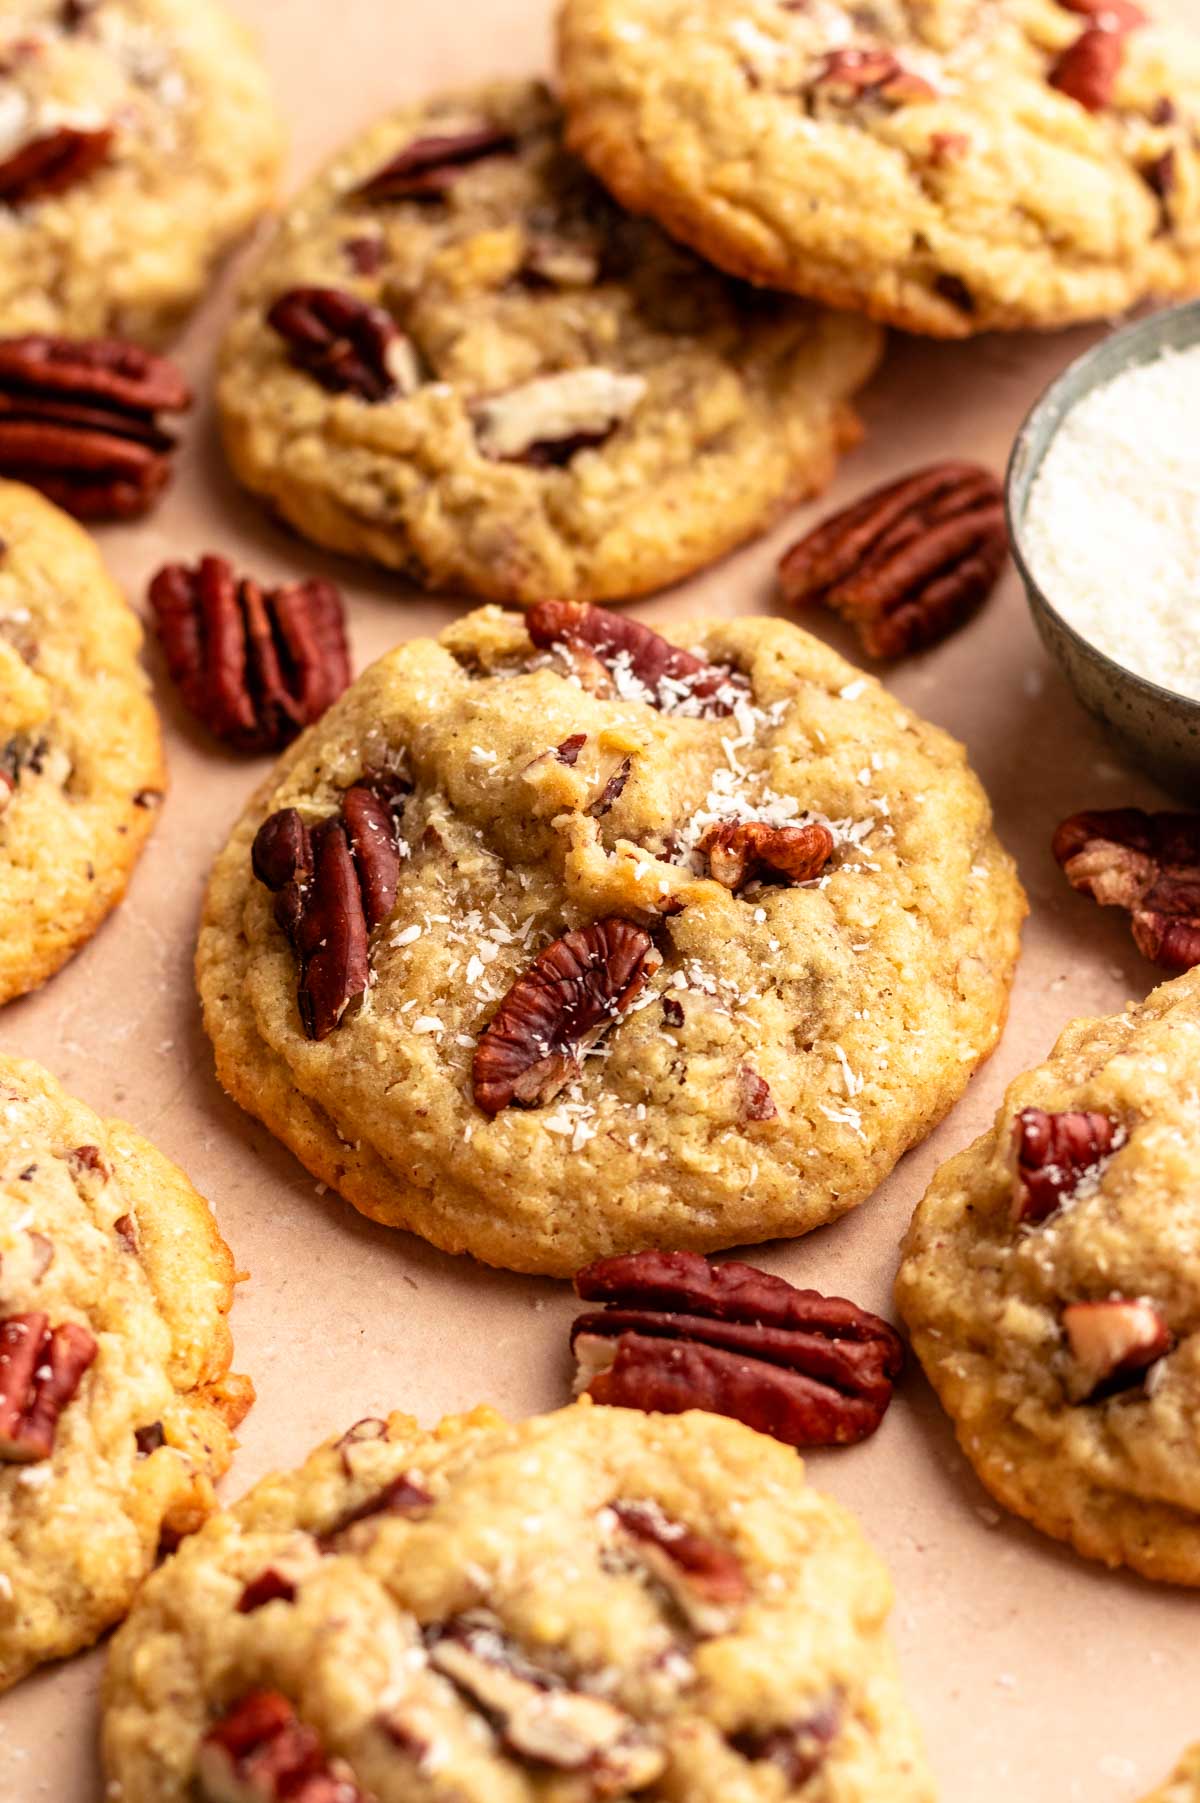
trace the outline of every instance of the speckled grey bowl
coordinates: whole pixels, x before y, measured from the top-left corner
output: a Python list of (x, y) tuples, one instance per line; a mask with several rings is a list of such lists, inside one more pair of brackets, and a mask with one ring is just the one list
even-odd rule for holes
[(1200, 702), (1162, 687), (1121, 666), (1085, 638), (1061, 616), (1032, 573), (1024, 551), (1023, 528), (1030, 491), (1053, 438), (1068, 412), (1086, 395), (1129, 368), (1150, 362), (1164, 352), (1200, 344), (1200, 301), (1150, 316), (1110, 336), (1069, 366), (1032, 409), (1015, 441), (1006, 479), (1006, 505), (1013, 553), (1040, 636), (1086, 709), (1103, 722), (1131, 756), (1165, 786), (1192, 802), (1200, 801)]

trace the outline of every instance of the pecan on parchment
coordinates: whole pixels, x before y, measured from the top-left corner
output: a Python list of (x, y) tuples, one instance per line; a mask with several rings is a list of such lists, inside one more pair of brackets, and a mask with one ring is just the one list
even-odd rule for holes
[(1050, 1112), (1029, 1106), (1019, 1113), (1013, 1125), (1013, 1157), (1014, 1163), (1013, 1218), (1016, 1223), (1038, 1224), (1046, 1220), (1075, 1195), (1086, 1178), (1097, 1175), (1109, 1158), (1127, 1142), (1125, 1127), (1109, 1116), (1095, 1111)]
[(252, 849), (253, 874), (276, 895), (275, 916), (299, 958), (298, 1009), (308, 1038), (323, 1040), (340, 1022), (348, 1004), (364, 992), (370, 979), (369, 935), (394, 907), (401, 857), (397, 817), (407, 787), (396, 780), (366, 777), (343, 793), (338, 812), (310, 827), (294, 808), (280, 810), (267, 818), (257, 832)]
[(1200, 812), (1147, 813), (1137, 808), (1082, 812), (1065, 820), (1056, 830), (1051, 847), (1070, 884), (1104, 906), (1117, 906), (1129, 911), (1133, 938), (1145, 958), (1176, 974), (1200, 962)]
[(649, 1499), (617, 1500), (610, 1505), (612, 1518), (635, 1559), (665, 1591), (689, 1627), (702, 1639), (731, 1632), (750, 1593), (742, 1563), (728, 1546), (720, 1545), (667, 1515), (657, 1502)]
[(65, 191), (85, 180), (109, 158), (115, 135), (112, 127), (89, 128), (61, 125), (41, 133), (23, 144), (0, 164), (0, 205), (15, 208)]
[(342, 1761), (328, 1760), (315, 1733), (299, 1720), (291, 1702), (279, 1692), (259, 1688), (243, 1695), (203, 1734), (197, 1756), (197, 1775), (202, 1795), (212, 1803), (370, 1803)]
[(517, 145), (515, 135), (497, 126), (484, 123), (460, 130), (421, 137), (406, 146), (353, 191), (354, 197), (378, 203), (406, 200), (441, 200), (469, 168), (484, 160), (513, 153)]
[(279, 750), (315, 719), (349, 686), (350, 670), (341, 594), (332, 584), (315, 578), (268, 589), (250, 578), (237, 578), (226, 559), (205, 555), (193, 569), (176, 563), (162, 568), (150, 582), (149, 601), (170, 674), (190, 711), (219, 739), (246, 753)]
[(602, 1697), (571, 1689), (564, 1679), (535, 1665), (512, 1644), (490, 1616), (469, 1614), (426, 1629), (429, 1663), (483, 1713), (508, 1751), (545, 1767), (587, 1774), (589, 1798), (619, 1798), (651, 1784), (667, 1764), (663, 1752), (633, 1718)]
[(959, 626), (989, 596), (1006, 562), (1007, 538), (1001, 486), (988, 471), (967, 463), (948, 462), (934, 465), (877, 490), (823, 522), (787, 552), (778, 570), (784, 599), (793, 606), (822, 602), (852, 624), (864, 649), (873, 657), (893, 658), (933, 644)]
[(1091, 112), (1102, 110), (1112, 103), (1125, 51), (1125, 32), (1096, 24), (1087, 26), (1075, 41), (1064, 50), (1054, 62), (1047, 77), (1048, 84)]
[(936, 99), (936, 91), (929, 81), (905, 67), (893, 52), (881, 47), (846, 47), (833, 50), (822, 58), (812, 77), (813, 90), (822, 97), (841, 105), (872, 100), (891, 108)]
[(421, 383), (415, 348), (385, 309), (335, 287), (297, 287), (279, 296), (268, 311), (267, 322), (287, 343), (292, 364), (307, 372), (331, 392), (348, 392), (371, 404), (413, 392)]
[(579, 1364), (578, 1386), (603, 1403), (674, 1414), (695, 1407), (732, 1417), (794, 1446), (852, 1444), (875, 1432), (883, 1417), (904, 1361), (901, 1339), (887, 1323), (843, 1299), (825, 1297), (738, 1262), (715, 1265), (694, 1253), (647, 1251), (601, 1260), (577, 1274), (575, 1288), (582, 1299), (607, 1305), (575, 1320), (570, 1341)]
[(76, 1395), (83, 1377), (96, 1356), (97, 1344), (89, 1330), (75, 1323), (65, 1323), (51, 1330), (45, 1313), (34, 1312), (10, 1316), (0, 1321), (0, 1461), (28, 1463), (39, 1462), (52, 1456), (59, 1416)]
[(1073, 1362), (1073, 1401), (1096, 1402), (1141, 1383), (1149, 1369), (1172, 1350), (1173, 1336), (1158, 1309), (1149, 1300), (1112, 1297), (1103, 1300), (1070, 1304), (1063, 1310), (1063, 1325)]
[(553, 600), (538, 603), (526, 613), (525, 626), (535, 647), (558, 652), (585, 687), (602, 694), (629, 693), (662, 711), (695, 711), (708, 718), (729, 715), (736, 701), (749, 693), (745, 678), (732, 669), (711, 664), (672, 643), (637, 620), (593, 605)]
[(774, 1763), (782, 1772), (790, 1790), (798, 1790), (810, 1781), (820, 1768), (841, 1727), (842, 1713), (840, 1702), (831, 1702), (821, 1709), (793, 1723), (766, 1729), (747, 1729), (729, 1735), (730, 1743), (747, 1761)]
[(72, 514), (86, 520), (129, 518), (147, 512), (169, 480), (175, 439), (161, 424), (160, 415), (186, 410), (193, 400), (187, 382), (171, 362), (118, 339), (74, 340), (44, 335), (0, 338), (0, 475), (31, 484)]
[(632, 1005), (661, 961), (647, 932), (632, 922), (616, 916), (571, 932), (546, 947), (512, 986), (477, 1042), (473, 1065), (473, 1091), (476, 1104), (491, 1117), (512, 1105), (536, 1107), (552, 1099), (579, 1072), (582, 1055)]
[(700, 841), (697, 849), (708, 857), (710, 877), (735, 893), (751, 882), (802, 884), (813, 880), (821, 874), (833, 853), (835, 842), (830, 829), (819, 822), (798, 826), (777, 826), (757, 821), (718, 824), (709, 829)]

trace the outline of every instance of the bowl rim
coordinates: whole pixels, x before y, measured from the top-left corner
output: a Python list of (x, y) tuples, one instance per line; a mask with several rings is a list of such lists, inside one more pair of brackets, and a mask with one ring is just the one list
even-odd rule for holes
[[(1160, 311), (1109, 333), (1074, 359), (1048, 385), (1027, 412), (1015, 436), (1006, 467), (1004, 482), (1004, 506), (1010, 549), (1032, 612), (1040, 608), (1076, 649), (1091, 658), (1113, 678), (1141, 694), (1146, 701), (1200, 713), (1200, 698), (1170, 689), (1120, 663), (1068, 621), (1055, 606), (1032, 571), (1021, 540), (1030, 492), (1040, 473), (1051, 446), (1074, 405), (1130, 368), (1149, 364), (1178, 346), (1167, 342), (1173, 320), (1191, 314), (1195, 327), (1193, 344), (1200, 346), (1200, 298)], [(1034, 462), (1032, 445), (1047, 418), (1051, 421), (1041, 453)], [(1024, 505), (1018, 518), (1015, 490), (1024, 482)], [(1144, 356), (1123, 355), (1144, 347), (1150, 353)]]

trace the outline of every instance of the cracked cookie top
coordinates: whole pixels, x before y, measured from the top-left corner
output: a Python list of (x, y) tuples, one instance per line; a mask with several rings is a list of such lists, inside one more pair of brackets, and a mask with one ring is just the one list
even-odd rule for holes
[(110, 579), (90, 538), (57, 509), (23, 486), (0, 482), (0, 1004), (37, 986), (62, 965), (119, 901), (155, 819), (166, 783), (158, 722), (138, 659), (142, 636), (136, 617)]
[(1200, 285), (1200, 160), (1194, 135), (1200, 111), (1200, 47), (1185, 35), (1159, 30), (1131, 0), (869, 0), (865, 6), (813, 0), (564, 0), (559, 37), (569, 140), (627, 206), (652, 216), (732, 273), (857, 309), (909, 330), (953, 337), (984, 330), (1056, 326), (1115, 313), (1149, 294), (1183, 295)]
[(941, 1169), (913, 1218), (896, 1293), (915, 1346), (980, 1477), (1002, 1502), (1086, 1555), (1169, 1581), (1200, 1585), (1200, 1455), (1193, 1426), (1200, 1401), (1200, 1287), (1194, 1171), (1200, 1143), (1196, 1072), (1200, 1055), (1200, 970), (1158, 987), (1143, 1004), (1104, 1020), (1079, 1020), (1066, 1029), (1046, 1064), (1012, 1084), (992, 1131)]
[(140, 340), (160, 340), (199, 297), (216, 258), (253, 222), (271, 197), (280, 153), (280, 133), (264, 74), (242, 27), (213, 0), (4, 0), (0, 7), (0, 333), (52, 332), (83, 336), (116, 332)]
[(299, 1771), (337, 1803), (402, 1803), (449, 1793), (466, 1803), (594, 1803), (631, 1797), (769, 1803), (795, 1793), (821, 1803), (929, 1803), (933, 1793), (898, 1685), (885, 1628), (891, 1586), (851, 1517), (807, 1487), (797, 1456), (742, 1426), (696, 1412), (670, 1419), (581, 1404), (513, 1427), (486, 1408), (424, 1432), (406, 1415), (361, 1422), (317, 1451), (296, 1473), (270, 1479), (210, 1524), (149, 1582), (115, 1643), (106, 1686), (104, 1745), (111, 1797), (121, 1803), (290, 1797)]
[(229, 1465), (235, 1428), (254, 1394), (248, 1380), (228, 1374), (232, 1346), (225, 1319), (232, 1299), (233, 1265), (205, 1203), (181, 1173), (127, 1125), (99, 1118), (34, 1064), (4, 1057), (0, 1059), (0, 1689), (9, 1686), (38, 1664), (86, 1646), (123, 1614), (160, 1548), (199, 1526), (214, 1506), (212, 1482)]
[(224, 348), (218, 393), (225, 443), (237, 475), (310, 539), (400, 569), (423, 583), (517, 604), (550, 595), (613, 599), (665, 585), (719, 556), (830, 479), (838, 450), (858, 434), (848, 401), (877, 363), (881, 338), (868, 324), (731, 283), (645, 223), (626, 218), (561, 143), (559, 110), (542, 87), (530, 83), (482, 88), (403, 108), (344, 148), (292, 207), (246, 286)]
[(778, 620), (744, 618), (675, 628), (670, 642), (635, 621), (596, 608), (549, 602), (523, 616), (487, 609), (385, 656), (286, 754), (239, 824), (211, 880), (196, 968), (221, 1080), (319, 1175), (371, 1216), (505, 1267), (569, 1275), (594, 1257), (648, 1245), (709, 1249), (807, 1231), (858, 1203), (949, 1107), (996, 1039), (1004, 1014), (1025, 901), (960, 748), (802, 630)]

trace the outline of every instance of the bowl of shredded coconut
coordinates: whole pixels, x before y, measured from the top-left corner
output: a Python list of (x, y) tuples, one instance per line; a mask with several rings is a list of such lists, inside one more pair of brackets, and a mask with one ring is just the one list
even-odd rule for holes
[(1112, 335), (1071, 365), (1037, 403), (1016, 439), (1007, 479), (1009, 526), (1014, 553), (1041, 637), (1086, 707), (1110, 727), (1136, 758), (1165, 784), (1194, 799), (1200, 796), (1200, 303), (1193, 303), (1148, 317)]

